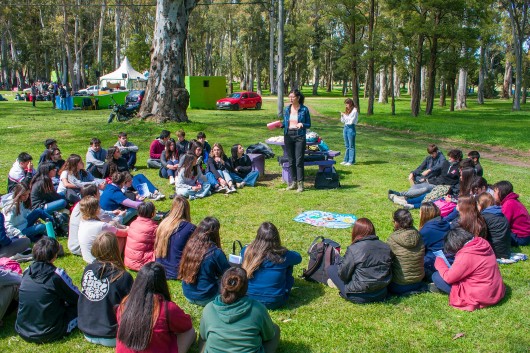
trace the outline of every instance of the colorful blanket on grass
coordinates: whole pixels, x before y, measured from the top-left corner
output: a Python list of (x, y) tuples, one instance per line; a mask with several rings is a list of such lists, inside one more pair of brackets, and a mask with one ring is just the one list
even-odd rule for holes
[(526, 254), (522, 253), (511, 253), (510, 258), (508, 259), (503, 259), (505, 258), (500, 259), (496, 259), (499, 264), (510, 264), (515, 263), (519, 261), (525, 261), (529, 258), (528, 257)]
[(352, 226), (357, 219), (355, 215), (349, 214), (343, 214), (313, 210), (309, 211), (306, 211), (294, 218), (294, 221), (302, 223), (306, 223), (315, 226), (319, 227), (334, 228), (348, 228)]

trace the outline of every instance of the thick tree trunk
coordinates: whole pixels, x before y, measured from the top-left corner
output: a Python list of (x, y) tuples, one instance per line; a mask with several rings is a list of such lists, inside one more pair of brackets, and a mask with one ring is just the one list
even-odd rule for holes
[(388, 103), (387, 85), (387, 81), (386, 68), (384, 67), (380, 69), (379, 76), (379, 97), (378, 102), (381, 103)]
[(485, 48), (483, 43), (480, 48), (480, 53), (479, 62), (480, 60), (479, 66), (480, 64), (479, 71), (479, 79), (477, 91), (477, 103), (480, 105), (484, 104), (484, 93), (485, 75), (486, 69), (485, 64), (486, 66), (485, 55)]
[(511, 91), (512, 87), (512, 66), (511, 62), (507, 59), (506, 58), (505, 67), (503, 86), (503, 89), (502, 98), (507, 99), (511, 97), (512, 95)]
[(393, 89), (394, 93), (394, 97), (401, 97), (400, 93), (401, 79), (397, 71), (396, 69), (395, 71), (395, 64), (394, 66), (394, 75), (393, 73), (394, 87)]
[(121, 0), (116, 0), (115, 13), (115, 69), (116, 69), (120, 66), (121, 62), (121, 55), (120, 57), (121, 49)]
[(150, 72), (145, 95), (140, 112), (141, 116), (153, 115), (158, 122), (174, 121), (181, 122), (188, 122), (186, 111), (189, 104), (189, 94), (185, 87), (184, 77), (185, 59), (185, 44), (187, 39), (189, 15), (199, 0), (157, 0), (156, 16)]
[(421, 101), (424, 102), (426, 101), (426, 88), (427, 72), (427, 68), (424, 66), (422, 66), (421, 75)]
[[(101, 3), (101, 9), (100, 16), (98, 33), (97, 52), (97, 70), (96, 70), (101, 76), (102, 72), (103, 66), (102, 58), (103, 42), (104, 31), (105, 17), (107, 0), (103, 0)], [(99, 80), (99, 77), (96, 78)]]
[[(426, 107), (425, 111), (426, 115), (432, 115), (433, 108), (434, 104), (435, 93), (436, 69), (437, 53), (438, 43), (438, 35), (434, 34), (431, 41), (430, 56), (427, 72), (427, 76), (428, 84), (426, 95)], [(439, 20), (439, 16), (437, 16), (434, 23), (438, 24)]]
[(275, 51), (274, 50), (276, 22), (275, 17), (275, 0), (270, 0), (269, 15), (269, 76), (270, 94), (277, 94), (277, 87), (275, 84), (275, 72), (274, 55)]
[(461, 68), (459, 72), (458, 86), (457, 97), (456, 109), (461, 110), (466, 109), (467, 107), (467, 72), (468, 71), (463, 68)]
[[(83, 68), (81, 67), (80, 58), (81, 50), (79, 41), (80, 29), (80, 25), (79, 14), (76, 12), (74, 22), (74, 52), (75, 56), (74, 73), (75, 76), (72, 79), (72, 87), (74, 92), (78, 91), (81, 83), (80, 80), (80, 73)], [(79, 7), (80, 4), (80, 0), (75, 1)]]

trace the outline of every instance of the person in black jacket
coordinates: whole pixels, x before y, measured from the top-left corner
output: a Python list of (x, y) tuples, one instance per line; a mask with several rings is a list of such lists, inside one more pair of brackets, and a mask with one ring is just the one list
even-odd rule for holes
[(32, 209), (41, 208), (50, 213), (66, 208), (67, 202), (64, 197), (57, 193), (51, 180), (57, 176), (57, 171), (54, 164), (50, 162), (44, 162), (38, 166), (37, 172), (31, 182), (31, 203)]
[(81, 294), (78, 303), (79, 314), (78, 321), (79, 328), (84, 334), (87, 341), (109, 347), (116, 347), (117, 321), (114, 307), (120, 304), (124, 297), (128, 295), (133, 284), (133, 278), (126, 270), (121, 256), (116, 236), (108, 231), (98, 235), (92, 245), (91, 252), (96, 259), (93, 263), (85, 267), (81, 283)]
[(338, 288), (342, 297), (348, 300), (359, 304), (382, 301), (387, 297), (387, 287), (392, 278), (392, 272), (391, 267), (392, 263), (390, 247), (376, 236), (375, 229), (371, 221), (366, 218), (360, 218), (355, 223), (352, 232), (352, 243), (347, 249), (344, 257), (339, 259), (338, 264), (327, 267), (327, 273), (329, 277), (328, 285), (333, 288)]
[(238, 188), (242, 188), (247, 185), (250, 186), (254, 186), (259, 176), (259, 171), (252, 171), (252, 163), (249, 157), (245, 152), (244, 147), (240, 144), (234, 144), (231, 149), (231, 155), (230, 162), (233, 172), (230, 172), (230, 175), (235, 182)]
[(34, 261), (24, 273), (19, 292), (19, 306), (15, 328), (18, 334), (26, 341), (36, 343), (46, 343), (61, 339), (77, 327), (77, 303), (80, 292), (65, 271), (52, 265), (61, 247), (55, 238), (43, 237), (33, 246), (33, 255)]
[(445, 157), (435, 144), (429, 144), (427, 147), (428, 156), (424, 160), (417, 168), (410, 173), (408, 178), (411, 185), (424, 182), (428, 179), (439, 175), (440, 173), (443, 162), (446, 160)]
[(487, 228), (487, 236), (486, 238), (492, 247), (497, 259), (498, 258), (509, 259), (511, 255), (511, 232), (509, 223), (502, 211), (500, 206), (496, 206), (493, 196), (487, 192), (479, 194), (477, 201), (478, 208), (484, 218)]

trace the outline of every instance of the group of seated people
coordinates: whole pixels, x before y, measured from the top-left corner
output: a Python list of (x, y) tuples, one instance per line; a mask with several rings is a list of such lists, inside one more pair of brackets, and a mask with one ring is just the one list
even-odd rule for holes
[[(196, 225), (192, 224), (189, 201), (199, 190), (179, 188), (180, 179), (203, 176), (197, 161), (203, 155), (202, 144), (195, 141), (179, 162), (180, 169), (175, 182), (177, 191), (170, 210), (159, 223), (153, 220), (156, 210), (154, 204), (135, 192), (148, 183), (147, 178), (135, 181), (117, 148), (107, 150), (106, 165), (101, 166), (101, 179), (89, 177), (79, 156), (73, 154), (62, 164), (57, 189), (52, 181), (57, 173), (57, 168), (39, 169), (29, 184), (24, 180), (31, 169), (31, 156), (20, 155), (9, 176), (13, 192), (3, 199), (3, 221), (0, 225), (0, 253), (4, 258), (35, 241), (32, 251), (34, 261), (24, 273), (2, 267), (2, 297), (10, 300), (0, 303), (0, 320), (17, 292), (19, 304), (15, 329), (28, 342), (44, 343), (61, 339), (78, 327), (88, 342), (116, 348), (117, 352), (155, 352), (177, 350), (184, 353), (198, 340), (190, 316), (171, 300), (167, 280), (180, 280), (184, 297), (192, 304), (204, 306), (200, 323), (198, 344), (205, 352), (241, 350), (275, 352), (281, 331), (272, 321), (267, 310), (280, 308), (288, 302), (294, 283), (293, 268), (302, 262), (301, 254), (282, 245), (278, 229), (273, 223), (265, 222), (258, 228), (255, 239), (240, 251), (241, 264), (230, 263), (221, 247), (220, 223), (215, 217), (206, 217)], [(419, 230), (415, 228), (410, 210), (403, 208), (393, 212), (394, 230), (385, 244), (378, 237), (373, 223), (367, 218), (359, 218), (353, 226), (351, 242), (343, 256), (338, 255), (326, 269), (328, 286), (339, 289), (341, 297), (356, 304), (384, 301), (389, 294), (405, 295), (427, 291), (448, 293), (450, 306), (469, 311), (497, 304), (505, 296), (505, 289), (497, 260), (510, 257), (511, 245), (528, 245), (530, 241), (530, 215), (508, 181), (497, 182), (491, 189), (474, 167), (454, 168), (459, 153), (451, 151), (449, 155), (453, 161), (443, 166), (462, 176), (468, 168), (474, 169), (469, 181), (461, 179), (458, 198), (443, 199), (447, 204), (456, 202), (455, 207), (442, 216), (440, 207), (430, 201), (421, 202)], [(79, 290), (64, 270), (53, 266), (61, 248), (55, 238), (44, 236), (47, 228), (35, 222), (37, 218), (48, 220), (51, 210), (59, 210), (70, 203), (64, 191), (74, 187), (78, 199), (70, 214), (68, 247), (72, 254), (81, 256), (86, 263)], [(413, 178), (426, 190), (432, 186), (428, 181)], [(139, 271), (135, 281), (126, 269)], [(209, 159), (219, 156), (215, 144)], [(51, 192), (55, 199), (39, 199)], [(159, 199), (153, 189), (150, 193), (152, 200)], [(43, 190), (34, 192), (35, 184)], [(39, 205), (32, 211), (33, 202)]]

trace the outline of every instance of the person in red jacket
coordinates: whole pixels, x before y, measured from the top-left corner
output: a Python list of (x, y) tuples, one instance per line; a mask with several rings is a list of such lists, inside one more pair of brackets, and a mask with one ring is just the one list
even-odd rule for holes
[(458, 309), (471, 311), (494, 305), (504, 298), (506, 289), (492, 248), (485, 239), (477, 237), (461, 228), (456, 228), (448, 232), (445, 241), (444, 252), (455, 255), (455, 260), (450, 268), (443, 257), (436, 257), (435, 266), (438, 272), (433, 273), (432, 279), (434, 283), (430, 285), (431, 292), (438, 290), (449, 294), (449, 304)]
[(165, 149), (166, 142), (170, 139), (170, 131), (166, 130), (162, 130), (162, 131), (158, 139), (153, 140), (150, 146), (149, 154), (149, 158), (147, 161), (147, 167), (150, 168), (159, 169), (162, 167), (161, 160), (161, 156)]
[(131, 353), (141, 351), (145, 353), (186, 353), (196, 339), (196, 333), (192, 325), (191, 317), (187, 314), (176, 304), (172, 302), (166, 279), (164, 267), (156, 262), (150, 262), (141, 268), (128, 296), (124, 298), (117, 310), (118, 331), (117, 332), (116, 353)]
[(530, 214), (526, 207), (518, 200), (519, 195), (513, 192), (513, 185), (508, 181), (501, 181), (493, 185), (494, 193), (494, 197), (497, 204), (501, 206), (502, 212), (508, 220), (511, 230), (512, 246), (518, 246), (530, 245)]
[(152, 219), (156, 213), (156, 209), (152, 202), (145, 202), (138, 206), (138, 215), (137, 219), (133, 221), (129, 227), (127, 241), (124, 252), (124, 262), (126, 267), (135, 271), (139, 271), (141, 267), (147, 263), (155, 260), (154, 253), (154, 246), (158, 224)]

